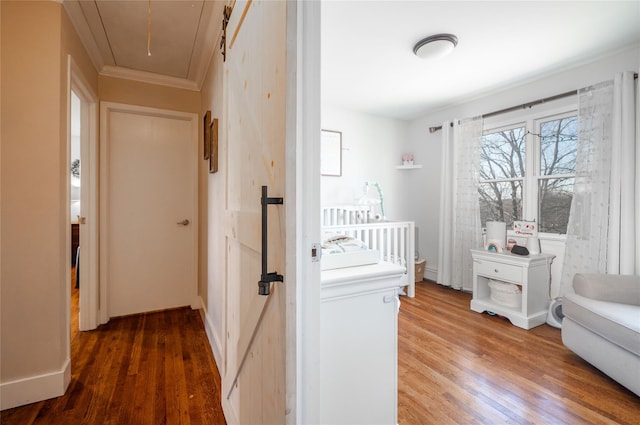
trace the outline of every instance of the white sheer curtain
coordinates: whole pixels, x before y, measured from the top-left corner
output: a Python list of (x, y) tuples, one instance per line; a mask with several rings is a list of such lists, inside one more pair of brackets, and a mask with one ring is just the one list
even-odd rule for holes
[(473, 264), (469, 249), (481, 247), (481, 235), (478, 190), (481, 140), (482, 132), (482, 120), (478, 118), (459, 121), (443, 123), (442, 145), (442, 177), (440, 203), (439, 252), (437, 283), (459, 289), (472, 290), (472, 272)]
[(639, 201), (637, 198), (640, 188), (637, 183), (640, 178), (640, 164), (637, 160), (639, 135), (637, 124), (640, 112), (637, 108), (637, 89), (633, 72), (617, 73), (614, 79), (612, 121), (612, 163), (609, 232), (607, 264), (607, 274), (640, 274), (640, 247), (636, 241), (637, 235), (640, 230), (640, 211), (637, 207)]
[(574, 274), (582, 272), (617, 274), (640, 274), (638, 238), (640, 209), (638, 207), (639, 155), (637, 126), (638, 116), (636, 87), (633, 72), (616, 74), (614, 81), (605, 82), (579, 91), (579, 135), (574, 193), (568, 225), (566, 245), (561, 282), (563, 292), (570, 290)]

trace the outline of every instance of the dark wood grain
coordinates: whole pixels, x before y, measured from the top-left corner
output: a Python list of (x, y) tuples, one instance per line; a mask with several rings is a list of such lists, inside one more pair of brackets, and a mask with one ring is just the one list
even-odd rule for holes
[(512, 325), (507, 319), (473, 312), (469, 309), (471, 295), (429, 282), (416, 284), (416, 299), (403, 298), (399, 318), (399, 424), (605, 424), (640, 424), (640, 399), (574, 354), (561, 343), (561, 331), (545, 324), (528, 331)]
[(21, 424), (73, 425), (77, 424), (154, 425), (166, 424), (221, 425), (226, 423), (221, 408), (220, 379), (199, 313), (188, 308), (111, 319), (109, 323), (89, 332), (78, 332), (77, 312), (78, 291), (72, 281), (72, 339), (71, 347), (72, 371), (71, 382), (65, 396), (0, 412), (1, 425)]

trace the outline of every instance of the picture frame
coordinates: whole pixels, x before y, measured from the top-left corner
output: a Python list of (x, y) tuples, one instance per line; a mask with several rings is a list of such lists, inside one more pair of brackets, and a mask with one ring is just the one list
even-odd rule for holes
[(211, 123), (210, 128), (210, 135), (211, 141), (210, 146), (209, 169), (209, 173), (216, 173), (218, 170), (218, 147), (219, 145), (218, 140), (219, 126), (219, 122), (218, 118), (214, 118)]
[(211, 137), (211, 110), (207, 110), (203, 117), (203, 159), (207, 161), (210, 157)]
[(321, 176), (331, 176), (340, 177), (342, 174), (342, 132), (331, 130), (321, 130)]

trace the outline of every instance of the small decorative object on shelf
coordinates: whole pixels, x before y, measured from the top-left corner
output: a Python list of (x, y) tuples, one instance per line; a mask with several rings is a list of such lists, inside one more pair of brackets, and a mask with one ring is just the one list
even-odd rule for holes
[(413, 154), (409, 153), (406, 153), (402, 155), (403, 165), (413, 165), (414, 161), (414, 157)]
[(507, 239), (506, 238), (506, 223), (498, 221), (486, 221), (486, 238), (485, 249), (490, 252), (496, 252), (501, 253), (505, 247)]

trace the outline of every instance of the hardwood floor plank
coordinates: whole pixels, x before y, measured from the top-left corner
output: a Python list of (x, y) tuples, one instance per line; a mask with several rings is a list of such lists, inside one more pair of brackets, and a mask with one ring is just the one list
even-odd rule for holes
[(158, 425), (163, 424), (226, 425), (221, 406), (220, 379), (199, 312), (186, 308), (111, 319), (109, 323), (89, 332), (77, 332), (77, 310), (78, 291), (72, 281), (72, 305), (71, 382), (64, 396), (0, 412), (0, 424), (5, 425), (74, 425), (78, 424), (97, 425)]
[(416, 299), (403, 298), (399, 316), (398, 354), (399, 394), (399, 424), (465, 424), (472, 423), (497, 424), (640, 424), (640, 399), (574, 354), (562, 344), (560, 331), (545, 324), (528, 331), (512, 325), (505, 318), (472, 312), (469, 307), (471, 295), (429, 282), (416, 284)]
[[(416, 299), (403, 298), (399, 316), (398, 347), (398, 412), (400, 425), (448, 424), (601, 424), (636, 425), (640, 423), (640, 399), (564, 347), (559, 330), (545, 325), (527, 331), (511, 325), (506, 319), (473, 312), (469, 309), (470, 295), (431, 283), (416, 284)], [(3, 425), (24, 424), (62, 425), (77, 424), (123, 425), (225, 424), (220, 402), (221, 396), (220, 379), (199, 313), (187, 308), (113, 319), (93, 332), (72, 332), (72, 378), (66, 396), (0, 412), (0, 421)]]

